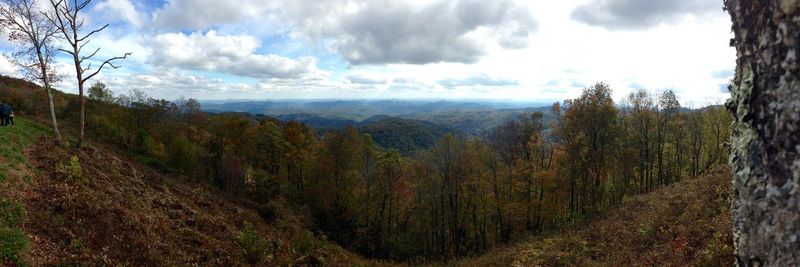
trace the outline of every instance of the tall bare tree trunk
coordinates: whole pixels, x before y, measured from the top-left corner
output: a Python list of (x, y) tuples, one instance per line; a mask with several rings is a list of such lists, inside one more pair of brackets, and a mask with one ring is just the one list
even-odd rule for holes
[(39, 65), (41, 70), (42, 79), (45, 89), (47, 95), (50, 112), (53, 127), (56, 138), (59, 143), (62, 141), (56, 117), (52, 94), (52, 90), (50, 84), (50, 78), (47, 71), (46, 62), (44, 57), (41, 51), (42, 51), (41, 47), (36, 47), (37, 51), (37, 56), (40, 63)]
[(82, 50), (89, 41), (91, 36), (102, 31), (110, 25), (107, 24), (83, 35), (79, 34), (83, 29), (84, 21), (81, 17), (83, 14), (82, 10), (88, 6), (92, 0), (73, 0), (70, 4), (70, 1), (58, 0), (50, 0), (51, 7), (53, 8), (53, 14), (44, 14), (47, 19), (63, 34), (63, 38), (70, 47), (69, 50), (65, 49), (58, 49), (68, 54), (72, 55), (76, 71), (76, 77), (79, 91), (80, 129), (77, 147), (81, 147), (85, 139), (85, 106), (84, 83), (96, 75), (107, 65), (115, 69), (119, 67), (112, 62), (126, 58), (132, 53), (125, 53), (124, 56), (109, 58), (92, 70), (91, 63), (84, 67), (83, 62), (86, 60), (91, 60), (99, 52), (100, 48), (97, 48), (94, 52), (82, 54)]
[(58, 141), (61, 142), (62, 140), (59, 129), (56, 117), (54, 104), (53, 102), (53, 98), (49, 82), (44, 82), (45, 86), (45, 90), (47, 95), (51, 118), (55, 136)]
[(733, 113), (734, 121), (732, 126), (730, 162), (734, 173), (733, 186), (734, 198), (732, 208), (734, 224), (734, 239), (738, 266), (800, 266), (800, 65), (797, 60), (800, 55), (800, 1), (796, 0), (726, 0), (725, 5), (732, 18), (735, 37), (732, 43), (736, 48), (738, 58), (736, 74), (731, 86), (732, 96), (726, 107)]

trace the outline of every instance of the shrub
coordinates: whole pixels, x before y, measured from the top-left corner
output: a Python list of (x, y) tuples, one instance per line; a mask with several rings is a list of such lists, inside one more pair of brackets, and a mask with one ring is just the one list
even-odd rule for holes
[(244, 227), (239, 237), (239, 241), (244, 249), (245, 251), (245, 256), (248, 261), (252, 263), (256, 263), (260, 261), (264, 256), (267, 252), (267, 244), (265, 240), (259, 236), (250, 223), (245, 222)]
[(25, 236), (23, 232), (18, 229), (14, 228), (10, 228), (0, 227), (0, 262), (3, 262), (3, 260), (8, 261), (12, 263), (19, 264), (21, 259), (21, 255), (24, 250), (28, 248), (28, 241)]
[(21, 222), (24, 211), (19, 204), (12, 204), (6, 200), (0, 199), (0, 263), (7, 261), (14, 264), (20, 264), (20, 256), (24, 250), (28, 247), (28, 241), (22, 231), (17, 228), (17, 227)]
[(69, 163), (65, 164), (59, 163), (56, 167), (56, 173), (67, 178), (69, 180), (79, 180), (86, 183), (90, 183), (91, 181), (83, 179), (82, 168), (78, 157), (74, 155), (70, 157)]
[(653, 233), (653, 228), (651, 225), (647, 224), (640, 224), (638, 228), (637, 229), (637, 233), (642, 237), (648, 238), (652, 237)]
[(324, 247), (325, 242), (314, 237), (314, 235), (310, 231), (306, 230), (301, 230), (301, 232), (294, 235), (290, 242), (290, 248), (295, 251), (301, 254), (305, 254)]
[(257, 212), (261, 218), (269, 222), (274, 222), (277, 216), (277, 210), (275, 206), (271, 204), (264, 204), (257, 207)]
[(138, 129), (136, 137), (136, 151), (142, 154), (147, 156), (160, 157), (164, 155), (164, 145), (156, 141), (147, 131), (143, 129)]
[(174, 138), (167, 148), (167, 159), (170, 165), (173, 169), (176, 172), (183, 175), (189, 175), (198, 168), (199, 164), (198, 157), (198, 149), (184, 138)]
[(2, 223), (7, 226), (12, 227), (17, 225), (21, 222), (24, 211), (21, 205), (17, 203), (12, 205), (12, 204), (5, 200), (0, 200), (0, 218), (2, 219)]

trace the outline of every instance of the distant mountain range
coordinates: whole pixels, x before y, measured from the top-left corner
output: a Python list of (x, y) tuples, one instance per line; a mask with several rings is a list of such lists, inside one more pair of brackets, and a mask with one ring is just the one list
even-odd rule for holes
[(338, 130), (348, 126), (353, 126), (361, 132), (370, 134), (376, 144), (384, 148), (397, 149), (406, 156), (419, 150), (430, 148), (447, 133), (463, 136), (483, 136), (487, 130), (491, 129), (506, 121), (528, 113), (540, 111), (544, 113), (547, 121), (551, 116), (549, 104), (539, 103), (489, 102), (431, 101), (371, 100), (301, 101), (255, 101), (237, 102), (201, 101), (204, 110), (211, 112), (242, 112), (273, 117), (281, 121), (295, 121), (303, 123), (319, 131)]
[(355, 124), (375, 116), (384, 115), (401, 118), (419, 120), (449, 126), (474, 135), (478, 135), (510, 118), (525, 113), (538, 111), (549, 112), (550, 103), (543, 103), (456, 101), (393, 100), (344, 100), (316, 101), (289, 100), (285, 101), (250, 101), (234, 102), (212, 101), (201, 101), (202, 108), (209, 112), (243, 112), (266, 115), (286, 121), (293, 120), (304, 123), (318, 129), (333, 129)]
[(352, 120), (332, 118), (329, 118), (315, 114), (307, 113), (299, 113), (297, 114), (287, 114), (273, 115), (273, 117), (281, 121), (295, 121), (300, 122), (313, 128), (318, 130), (322, 130), (339, 129), (348, 126), (356, 125), (359, 122)]

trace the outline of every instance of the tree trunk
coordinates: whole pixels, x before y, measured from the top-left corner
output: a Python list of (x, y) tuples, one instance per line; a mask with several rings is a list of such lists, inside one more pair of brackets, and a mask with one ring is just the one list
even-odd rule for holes
[(85, 139), (85, 118), (86, 110), (85, 106), (86, 100), (84, 96), (83, 83), (84, 82), (79, 82), (79, 86), (80, 118), (80, 130), (79, 137), (77, 145), (78, 148), (82, 147), (83, 144)]
[(732, 17), (734, 37), (732, 43), (736, 48), (738, 58), (736, 74), (731, 86), (732, 95), (727, 105), (734, 118), (731, 134), (731, 152), (730, 161), (733, 172), (733, 202), (732, 207), (737, 264), (741, 266), (800, 266), (800, 65), (797, 58), (800, 54), (800, 0), (765, 1), (745, 0), (725, 0), (725, 6)]
[(53, 127), (54, 133), (58, 142), (61, 142), (62, 140), (58, 126), (57, 120), (56, 117), (52, 94), (49, 84), (49, 82), (45, 82), (45, 90), (47, 95), (50, 112), (51, 119)]
[(52, 94), (50, 84), (50, 78), (47, 71), (46, 62), (44, 57), (42, 54), (42, 47), (36, 47), (37, 51), (37, 55), (39, 62), (40, 69), (42, 74), (42, 82), (43, 82), (48, 100), (48, 102), (54, 133), (58, 142), (61, 143), (62, 140), (58, 126)]

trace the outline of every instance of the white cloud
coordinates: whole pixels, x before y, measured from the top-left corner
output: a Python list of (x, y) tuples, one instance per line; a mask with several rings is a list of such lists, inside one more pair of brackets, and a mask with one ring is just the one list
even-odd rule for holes
[(18, 71), (15, 65), (6, 58), (6, 56), (0, 56), (0, 74), (9, 76), (13, 76), (18, 74)]
[(156, 35), (152, 40), (153, 50), (149, 61), (156, 66), (169, 66), (197, 70), (222, 72), (241, 76), (266, 79), (271, 78), (297, 78), (309, 75), (320, 75), (320, 71), (316, 67), (316, 59), (312, 57), (301, 57), (294, 59), (272, 54), (263, 55), (256, 53), (256, 49), (260, 47), (259, 39), (246, 35), (232, 36), (217, 35), (213, 30), (203, 34), (196, 32), (188, 35), (181, 33), (172, 33)]
[(136, 28), (142, 27), (144, 23), (144, 20), (133, 4), (127, 0), (108, 0), (98, 3), (94, 8), (94, 12), (102, 12), (107, 20), (112, 20), (121, 19), (125, 21)]
[(439, 0), (370, 1), (366, 0), (287, 0), (263, 1), (168, 0), (161, 6), (127, 0), (101, 0), (93, 7), (91, 19), (114, 24), (109, 30), (97, 35), (88, 46), (102, 47), (100, 59), (133, 51), (133, 56), (121, 63), (122, 69), (105, 71), (98, 79), (125, 92), (130, 89), (144, 89), (156, 97), (174, 98), (180, 96), (204, 98), (482, 98), (524, 100), (560, 100), (578, 96), (583, 87), (602, 81), (611, 84), (616, 100), (629, 93), (635, 83), (650, 90), (674, 88), (683, 102), (706, 102), (728, 96), (721, 90), (735, 64), (735, 51), (728, 47), (730, 20), (717, 3), (709, 0), (656, 3), (619, 0), (552, 1), (548, 0), (453, 1)]
[(356, 65), (369, 64), (383, 65), (393, 63), (424, 64), (442, 62), (453, 62), (474, 63), (486, 54), (487, 45), (497, 43), (506, 48), (527, 48), (529, 35), (536, 31), (538, 24), (527, 8), (510, 0), (484, 1), (479, 0), (435, 1), (423, 3), (416, 3), (400, 1), (341, 1), (309, 2), (300, 1), (286, 1), (279, 9), (283, 20), (290, 25), (295, 26), (301, 35), (332, 40), (332, 49), (349, 62)]
[(184, 30), (202, 30), (210, 28), (211, 26), (227, 24), (239, 22), (247, 18), (262, 16), (269, 6), (265, 1), (253, 0), (222, 1), (216, 0), (168, 0), (165, 5), (154, 12), (153, 17), (154, 23), (157, 28), (175, 31)]
[(356, 73), (350, 74), (345, 77), (350, 83), (357, 84), (376, 85), (385, 84), (389, 81), (385, 78), (381, 76), (383, 75), (372, 73), (365, 73)]
[(236, 85), (227, 83), (220, 79), (211, 79), (201, 75), (193, 75), (175, 68), (159, 68), (147, 73), (128, 75), (119, 75), (99, 77), (96, 81), (105, 83), (115, 94), (127, 94), (132, 90), (140, 90), (152, 97), (158, 98), (175, 99), (181, 96), (194, 97), (211, 94), (219, 95), (220, 92), (224, 92), (228, 88), (235, 88)]
[(673, 23), (678, 22), (687, 16), (713, 16), (715, 11), (720, 13), (722, 5), (721, 1), (713, 0), (681, 0), (659, 1), (625, 0), (593, 0), (579, 6), (571, 13), (571, 17), (576, 20), (590, 25), (594, 25), (604, 27), (611, 30), (626, 29), (646, 29), (666, 23)]

